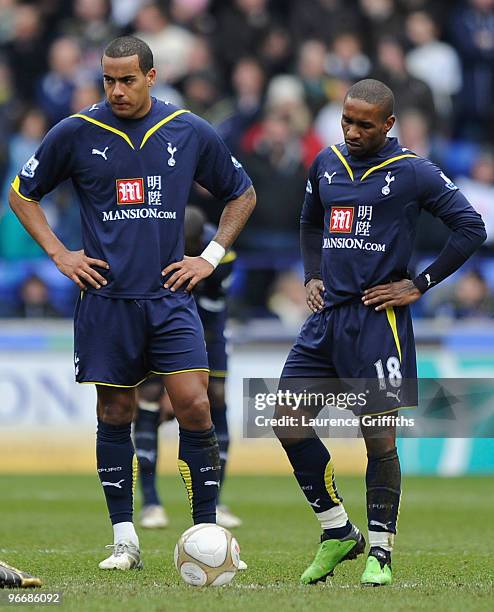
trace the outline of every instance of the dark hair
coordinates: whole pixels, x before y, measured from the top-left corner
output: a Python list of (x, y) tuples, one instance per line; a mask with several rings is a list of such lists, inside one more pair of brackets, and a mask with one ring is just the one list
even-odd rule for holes
[(147, 74), (154, 65), (153, 55), (151, 49), (145, 42), (138, 38), (133, 36), (122, 36), (111, 41), (104, 50), (104, 55), (113, 58), (127, 57), (135, 55), (138, 55), (139, 66), (143, 74)]
[(393, 114), (394, 110), (394, 95), (390, 88), (380, 81), (373, 79), (365, 79), (357, 82), (350, 88), (346, 94), (345, 99), (349, 98), (362, 100), (370, 104), (379, 105), (383, 111), (384, 118), (386, 118)]

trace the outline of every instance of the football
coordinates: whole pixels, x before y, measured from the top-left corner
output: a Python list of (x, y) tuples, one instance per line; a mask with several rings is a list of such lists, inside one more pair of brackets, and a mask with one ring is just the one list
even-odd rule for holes
[(234, 577), (238, 569), (240, 548), (236, 540), (228, 530), (218, 525), (207, 523), (202, 523), (193, 526), (184, 532), (179, 539), (175, 547), (174, 556), (175, 565), (181, 577), (187, 584), (198, 587), (207, 586), (220, 586), (228, 584)]

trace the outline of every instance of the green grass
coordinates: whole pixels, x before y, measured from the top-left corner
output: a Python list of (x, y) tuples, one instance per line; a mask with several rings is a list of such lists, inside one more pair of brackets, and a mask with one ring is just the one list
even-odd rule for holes
[[(494, 522), (494, 490), (492, 479), (486, 477), (450, 479), (424, 478), (405, 478), (399, 532), (393, 557), (395, 581), (392, 586), (379, 589), (362, 589), (358, 585), (365, 558), (340, 565), (328, 583), (309, 587), (301, 587), (297, 581), (316, 550), (319, 532), (317, 524), (292, 477), (232, 477), (227, 485), (225, 501), (244, 519), (244, 525), (235, 531), (242, 550), (242, 557), (249, 565), (248, 571), (239, 573), (232, 584), (224, 588), (195, 589), (182, 584), (172, 562), (173, 548), (179, 534), (191, 524), (183, 487), (178, 477), (161, 477), (160, 484), (172, 524), (167, 530), (140, 532), (145, 569), (140, 572), (101, 572), (96, 565), (106, 554), (104, 545), (111, 542), (111, 532), (97, 476), (0, 476), (0, 557), (43, 578), (46, 590), (64, 592), (62, 609), (78, 611), (129, 610), (135, 611), (218, 610), (258, 611), (285, 610), (355, 610), (370, 606), (378, 610), (494, 610)], [(340, 478), (338, 484), (351, 518), (365, 529), (365, 511), (363, 483), (361, 478)]]

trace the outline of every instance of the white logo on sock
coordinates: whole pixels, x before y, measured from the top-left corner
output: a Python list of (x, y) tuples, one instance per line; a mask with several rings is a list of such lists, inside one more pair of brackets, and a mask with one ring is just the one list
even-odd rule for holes
[(308, 501), (310, 505), (315, 508), (320, 508), (320, 505), (318, 503), (320, 500), (320, 498), (318, 498), (313, 502)]
[(220, 485), (219, 481), (216, 481), (208, 480), (204, 482), (205, 487), (206, 486), (213, 486), (215, 485), (219, 487)]
[(122, 484), (120, 483), (123, 483), (125, 479), (122, 479), (117, 482), (114, 482), (102, 481), (102, 485), (103, 487), (108, 486), (116, 487), (117, 488), (122, 489)]
[(389, 530), (389, 526), (391, 523), (391, 521), (386, 523), (383, 523), (375, 520), (371, 520), (369, 523), (369, 525), (377, 526), (381, 527), (386, 530)]

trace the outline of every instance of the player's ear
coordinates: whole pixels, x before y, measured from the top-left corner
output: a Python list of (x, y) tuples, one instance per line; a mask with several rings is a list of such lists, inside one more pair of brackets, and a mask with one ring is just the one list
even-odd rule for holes
[(146, 79), (148, 87), (152, 87), (155, 84), (156, 78), (157, 73), (155, 68), (151, 68), (146, 75)]
[(395, 123), (396, 119), (397, 118), (393, 115), (390, 115), (386, 120), (384, 124), (384, 130), (386, 134), (391, 130)]

